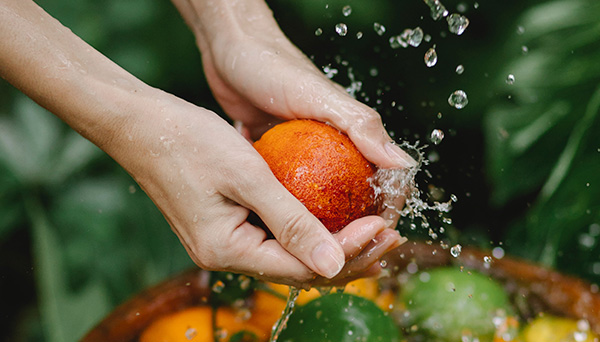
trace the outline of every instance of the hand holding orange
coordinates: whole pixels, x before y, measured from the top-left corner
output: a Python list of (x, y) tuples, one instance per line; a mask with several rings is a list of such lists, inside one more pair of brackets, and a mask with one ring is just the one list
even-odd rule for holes
[(332, 232), (337, 232), (351, 222), (363, 216), (379, 214), (382, 210), (381, 201), (376, 198), (371, 182), (376, 169), (374, 165), (366, 160), (347, 136), (332, 126), (312, 120), (291, 120), (275, 126), (268, 131), (253, 145), (265, 160), (278, 180), (314, 215)]

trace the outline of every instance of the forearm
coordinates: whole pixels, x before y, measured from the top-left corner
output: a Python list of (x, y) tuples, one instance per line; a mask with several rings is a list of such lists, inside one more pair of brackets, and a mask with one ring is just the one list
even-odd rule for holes
[(30, 0), (5, 0), (0, 3), (0, 75), (34, 100), (58, 116), (83, 135), (110, 153), (109, 143), (122, 134), (121, 130), (130, 119), (130, 113), (140, 111), (132, 108), (131, 96), (152, 98), (154, 90), (143, 83), (105, 57), (63, 26)]
[(272, 41), (277, 40), (285, 43), (291, 48), (295, 49), (288, 41), (279, 29), (271, 11), (264, 0), (245, 0), (241, 1), (233, 0), (171, 0), (196, 36), (201, 52), (209, 51), (208, 47), (225, 40), (241, 39), (250, 37)]

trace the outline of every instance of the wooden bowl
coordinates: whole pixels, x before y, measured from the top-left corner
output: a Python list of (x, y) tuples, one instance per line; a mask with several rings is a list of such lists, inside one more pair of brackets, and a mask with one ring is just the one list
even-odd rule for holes
[[(457, 258), (453, 257), (450, 252), (440, 247), (417, 242), (410, 242), (401, 246), (386, 256), (387, 268), (394, 274), (409, 272), (447, 265), (455, 265), (477, 270), (494, 278), (501, 282), (512, 297), (518, 311), (525, 317), (531, 317), (540, 312), (545, 312), (577, 319), (586, 319), (594, 332), (600, 334), (600, 295), (597, 287), (577, 278), (565, 275), (543, 267), (507, 256), (497, 259), (488, 251), (465, 247)], [(187, 307), (206, 303), (210, 293), (209, 279), (210, 273), (199, 269), (193, 269), (146, 290), (121, 305), (105, 318), (80, 341), (87, 342), (135, 342), (143, 330), (153, 321), (161, 316)]]

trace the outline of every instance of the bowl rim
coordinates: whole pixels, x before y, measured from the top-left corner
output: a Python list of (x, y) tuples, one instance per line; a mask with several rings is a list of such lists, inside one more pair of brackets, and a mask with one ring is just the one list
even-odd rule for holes
[[(592, 331), (600, 335), (600, 294), (597, 286), (578, 278), (511, 256), (494, 257), (491, 251), (472, 247), (463, 247), (459, 257), (453, 257), (446, 248), (424, 242), (410, 241), (395, 249), (384, 257), (387, 263), (386, 268), (394, 275), (408, 270), (412, 273), (436, 267), (451, 265), (477, 271), (498, 280), (505, 285), (509, 295), (524, 297), (527, 301), (534, 300), (546, 312), (572, 318), (587, 320)], [(210, 293), (210, 272), (197, 268), (193, 268), (168, 279), (139, 293), (123, 303), (110, 313), (82, 338), (81, 342), (135, 341), (141, 333), (154, 319), (190, 306), (207, 304)]]

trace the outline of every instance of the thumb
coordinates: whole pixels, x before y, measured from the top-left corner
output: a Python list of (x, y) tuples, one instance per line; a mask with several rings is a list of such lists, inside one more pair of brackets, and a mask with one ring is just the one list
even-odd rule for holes
[(302, 203), (297, 199), (269, 172), (269, 180), (260, 183), (250, 189), (246, 188), (244, 193), (240, 193), (236, 201), (255, 212), (272, 232), (279, 244), (314, 272), (329, 279), (337, 275), (344, 266), (345, 262), (345, 255), (341, 245), (316, 217), (310, 213)]

